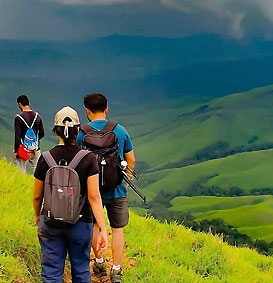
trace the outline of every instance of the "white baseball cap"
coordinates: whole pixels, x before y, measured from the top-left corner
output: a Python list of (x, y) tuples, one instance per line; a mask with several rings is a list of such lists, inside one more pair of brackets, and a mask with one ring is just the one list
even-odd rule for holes
[(72, 108), (68, 106), (66, 106), (56, 113), (55, 118), (55, 123), (54, 121), (55, 126), (65, 126), (64, 134), (68, 139), (68, 127), (73, 127), (79, 125), (80, 125), (80, 120), (77, 111)]
[(55, 118), (55, 126), (64, 126), (73, 127), (77, 125), (80, 125), (80, 121), (77, 111), (72, 108), (68, 106), (66, 106), (56, 113)]

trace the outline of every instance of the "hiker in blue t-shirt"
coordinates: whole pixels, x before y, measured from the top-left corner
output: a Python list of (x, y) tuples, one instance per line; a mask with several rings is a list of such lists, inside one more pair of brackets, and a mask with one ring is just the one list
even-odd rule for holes
[[(114, 189), (107, 192), (100, 191), (103, 203), (106, 208), (108, 217), (112, 231), (112, 242), (113, 264), (110, 275), (112, 282), (120, 282), (122, 278), (122, 273), (121, 264), (124, 246), (124, 228), (128, 223), (129, 218), (127, 196), (127, 190), (125, 182), (123, 182)], [(89, 121), (88, 125), (95, 130), (100, 131), (104, 129), (108, 121), (106, 118), (109, 111), (106, 97), (101, 94), (89, 94), (84, 99), (84, 103)], [(129, 167), (133, 169), (135, 165), (135, 159), (133, 147), (131, 139), (126, 129), (122, 125), (118, 124), (114, 127), (113, 131), (116, 135), (118, 139), (118, 150), (121, 160), (127, 161)], [(103, 257), (103, 253), (98, 253), (95, 248), (96, 246), (97, 236), (99, 232), (98, 228), (95, 224), (93, 239), (93, 248), (96, 258), (93, 267), (94, 273), (101, 276), (106, 275), (107, 271), (105, 262)], [(81, 147), (83, 144), (83, 140), (85, 133), (81, 130), (78, 135), (77, 142)]]

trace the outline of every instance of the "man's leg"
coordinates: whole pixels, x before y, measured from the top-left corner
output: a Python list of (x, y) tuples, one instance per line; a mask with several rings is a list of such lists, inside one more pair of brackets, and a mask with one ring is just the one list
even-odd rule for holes
[(29, 164), (30, 162), (30, 167), (32, 168), (33, 172), (34, 173), (36, 169), (37, 165), (39, 159), (41, 154), (40, 150), (33, 152), (30, 154)]
[(27, 161), (26, 161), (22, 159), (18, 158), (16, 161), (18, 167), (25, 175), (26, 173), (26, 171)]
[(112, 283), (121, 282), (123, 275), (121, 266), (123, 253), (124, 249), (124, 227), (128, 224), (129, 218), (128, 207), (128, 203), (127, 198), (118, 198), (120, 199), (106, 200), (103, 202), (107, 210), (107, 213), (111, 228), (112, 228), (112, 247), (113, 265), (111, 269), (111, 273), (110, 275)]
[(121, 265), (124, 248), (124, 228), (112, 228), (112, 249), (113, 261), (113, 265), (117, 266)]
[(71, 263), (72, 282), (79, 283), (91, 283), (90, 268), (90, 259), (91, 245), (93, 230), (93, 224), (79, 221), (76, 224), (66, 229), (66, 236), (68, 244), (68, 251)]
[(41, 216), (41, 219), (38, 226), (39, 226), (38, 235), (41, 247), (41, 255), (42, 275), (42, 279), (43, 283), (63, 283), (63, 275), (67, 250), (66, 242), (63, 236), (62, 237), (61, 229), (57, 229), (47, 226), (44, 222), (44, 216)]

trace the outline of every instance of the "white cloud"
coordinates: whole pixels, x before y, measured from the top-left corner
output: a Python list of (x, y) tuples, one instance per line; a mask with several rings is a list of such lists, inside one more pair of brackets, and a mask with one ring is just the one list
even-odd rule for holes
[(205, 13), (210, 17), (216, 17), (224, 21), (228, 21), (229, 25), (229, 34), (234, 37), (239, 38), (243, 36), (245, 31), (248, 27), (246, 23), (255, 21), (254, 25), (260, 25), (262, 21), (267, 21), (271, 24), (273, 24), (273, 0), (160, 0), (161, 4), (173, 9), (180, 10), (186, 13), (193, 13), (197, 14), (200, 13), (204, 14)]

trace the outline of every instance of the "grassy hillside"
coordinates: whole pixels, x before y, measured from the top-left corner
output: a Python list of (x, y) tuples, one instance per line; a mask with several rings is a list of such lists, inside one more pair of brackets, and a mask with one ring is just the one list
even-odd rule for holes
[(0, 176), (1, 183), (0, 188), (0, 245), (0, 282), (33, 282), (37, 281), (39, 270), (39, 251), (36, 233), (37, 229), (33, 223), (33, 212), (31, 208), (32, 204), (31, 195), (32, 191), (33, 177), (29, 176), (25, 176), (13, 166), (2, 160), (0, 160), (0, 165), (1, 169)]
[[(51, 132), (55, 113), (63, 106), (69, 105), (76, 109), (80, 115), (81, 123), (87, 123), (87, 120), (83, 104), (83, 97), (88, 92), (74, 92), (65, 88), (61, 90), (60, 87), (53, 85), (46, 86), (46, 82), (37, 79), (36, 84), (30, 80), (23, 81), (19, 80), (5, 79), (0, 77), (0, 118), (0, 151), (2, 147), (4, 152), (9, 157), (9, 153), (12, 149), (13, 139), (13, 120), (15, 116), (19, 111), (16, 103), (16, 99), (19, 93), (25, 93), (30, 97), (31, 105), (42, 117), (46, 128), (46, 140), (43, 140), (42, 147), (45, 149), (49, 148), (55, 140)], [(141, 104), (134, 104), (134, 108), (125, 101), (117, 100), (113, 98), (109, 98), (110, 112), (109, 118), (118, 121), (128, 129), (133, 139), (137, 143), (136, 138), (142, 136), (149, 134), (161, 128), (163, 124), (168, 125), (178, 115), (183, 111), (187, 111), (196, 105), (209, 100), (206, 97), (194, 96), (192, 97), (178, 97), (166, 100), (160, 100), (156, 102), (157, 107), (151, 110), (149, 105)], [(142, 149), (137, 144), (136, 149)], [(149, 160), (141, 160), (146, 162)]]
[[(188, 213), (192, 214), (197, 221), (205, 219), (211, 220), (219, 218), (223, 220), (227, 223), (237, 228), (240, 232), (248, 235), (253, 239), (262, 239), (269, 242), (273, 240), (273, 200), (272, 196), (240, 196), (246, 194), (272, 194), (273, 177), (271, 173), (273, 168), (273, 150), (265, 150), (254, 152), (237, 154), (224, 158), (212, 160), (197, 164), (180, 168), (164, 170), (154, 173), (144, 175), (140, 185), (144, 187), (144, 191), (150, 201), (154, 199), (162, 191), (170, 195), (171, 210), (174, 210), (182, 214)], [(180, 195), (197, 196), (202, 194), (207, 195), (232, 196), (230, 197), (185, 197)], [(139, 200), (132, 193), (131, 198), (140, 204)], [(234, 197), (238, 193), (239, 191), (239, 197)]]
[(193, 165), (180, 168), (164, 170), (154, 173), (147, 174), (143, 176), (143, 185), (146, 183), (145, 190), (154, 194), (155, 194), (162, 190), (168, 192), (175, 192), (179, 191), (183, 193), (192, 191), (201, 185), (205, 187), (218, 186), (224, 188), (234, 186), (238, 187), (247, 193), (254, 189), (272, 187), (273, 181), (273, 176), (271, 173), (273, 169), (273, 150), (266, 150), (233, 155), (225, 158), (216, 159)]
[(194, 216), (195, 220), (199, 221), (206, 219), (210, 220), (219, 218), (236, 228), (241, 232), (249, 235), (254, 240), (258, 238), (268, 241), (268, 242), (273, 241), (273, 196), (255, 196), (233, 197), (213, 197), (200, 196), (196, 197), (177, 197), (171, 201), (172, 206), (171, 210), (179, 211), (183, 213), (189, 213)]
[[(131, 221), (126, 230), (126, 256), (135, 260), (135, 267), (125, 271), (125, 282), (182, 282), (188, 283), (193, 282), (272, 282), (273, 270), (273, 259), (259, 255), (254, 251), (244, 248), (235, 248), (221, 242), (219, 238), (201, 233), (195, 233), (183, 227), (172, 224), (160, 224), (156, 220), (143, 218), (131, 213)], [(0, 282), (39, 282), (39, 249), (36, 235), (37, 229), (33, 224), (32, 199), (32, 186), (33, 180), (31, 176), (24, 176), (12, 165), (0, 159), (0, 217), (1, 221), (0, 238)]]
[[(151, 104), (136, 103), (132, 106), (123, 101), (111, 98), (110, 103), (111, 114), (110, 118), (117, 120), (127, 127), (134, 141), (138, 161), (145, 162), (146, 167), (150, 167), (150, 171), (179, 167), (209, 159), (215, 158), (246, 150), (273, 147), (273, 119), (271, 114), (273, 109), (273, 85), (243, 93), (231, 95), (211, 101), (207, 98), (199, 95), (193, 96), (178, 96), (166, 99), (157, 99)], [(84, 93), (76, 95), (73, 90), (67, 91), (66, 88), (62, 91), (54, 85), (46, 89), (46, 82), (37, 80), (37, 86), (30, 81), (22, 86), (17, 80), (14, 84), (3, 81), (3, 91), (0, 96), (6, 99), (6, 103), (0, 103), (1, 118), (0, 123), (1, 134), (0, 143), (5, 146), (12, 144), (12, 139), (13, 118), (17, 110), (15, 99), (20, 88), (30, 94), (33, 107), (40, 112), (44, 119), (47, 129), (47, 136), (51, 142), (52, 138), (50, 131), (55, 111), (65, 103), (74, 106), (80, 113), (84, 124), (86, 120), (82, 100)], [(70, 95), (69, 101), (65, 100), (66, 94)]]
[[(243, 146), (250, 148), (255, 146), (269, 144), (273, 142), (273, 119), (272, 115), (273, 101), (273, 86), (263, 88), (255, 89), (248, 92), (231, 95), (208, 102), (197, 106), (182, 110), (171, 122), (162, 124), (160, 128), (147, 135), (136, 138), (135, 142), (137, 146), (138, 159), (146, 161), (152, 167), (156, 169), (165, 168), (174, 168), (183, 166), (190, 163), (191, 160), (198, 159), (205, 160), (208, 155), (214, 153), (216, 157), (222, 152), (230, 152), (238, 150)], [(174, 107), (174, 114), (178, 110)], [(156, 110), (160, 113), (160, 107)]]

